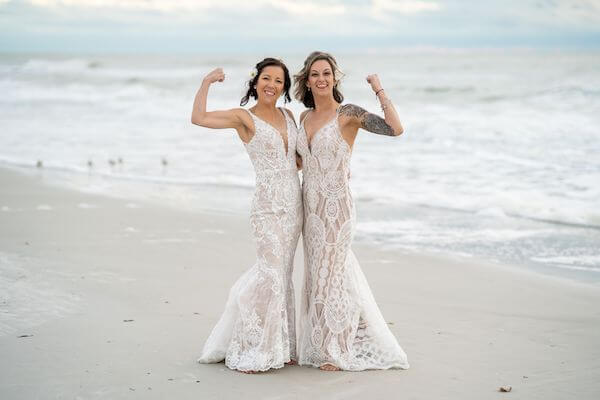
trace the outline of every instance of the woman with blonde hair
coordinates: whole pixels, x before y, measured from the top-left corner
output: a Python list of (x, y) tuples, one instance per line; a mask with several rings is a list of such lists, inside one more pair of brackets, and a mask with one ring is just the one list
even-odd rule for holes
[(355, 229), (356, 216), (349, 184), (352, 148), (359, 128), (379, 135), (397, 136), (403, 133), (401, 122), (377, 75), (368, 75), (367, 80), (380, 102), (385, 119), (354, 104), (341, 105), (343, 96), (339, 88), (340, 72), (334, 57), (325, 52), (312, 52), (305, 61), (303, 69), (295, 76), (295, 97), (309, 109), (301, 114), (298, 142), (298, 152), (302, 158), (303, 172), (302, 192), (304, 207), (303, 241), (304, 245), (305, 275), (298, 338), (298, 364), (318, 367), (329, 371), (342, 370), (359, 371), (368, 369), (409, 368), (406, 355), (389, 329), (374, 299), (366, 279), (350, 247)]

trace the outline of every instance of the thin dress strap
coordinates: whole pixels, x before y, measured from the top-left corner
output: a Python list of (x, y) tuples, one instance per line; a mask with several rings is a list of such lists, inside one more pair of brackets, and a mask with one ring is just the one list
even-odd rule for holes
[(311, 110), (310, 109), (308, 110), (307, 111), (299, 122), (300, 126), (302, 125), (308, 116)]

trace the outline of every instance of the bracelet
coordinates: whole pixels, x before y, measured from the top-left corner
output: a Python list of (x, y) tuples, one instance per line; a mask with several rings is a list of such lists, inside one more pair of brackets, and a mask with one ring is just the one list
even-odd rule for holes
[(376, 96), (379, 95), (377, 94), (385, 89), (382, 88), (377, 91), (375, 93)]
[(382, 103), (381, 104), (381, 108), (385, 113), (385, 111), (392, 103), (390, 99), (385, 99), (387, 100)]

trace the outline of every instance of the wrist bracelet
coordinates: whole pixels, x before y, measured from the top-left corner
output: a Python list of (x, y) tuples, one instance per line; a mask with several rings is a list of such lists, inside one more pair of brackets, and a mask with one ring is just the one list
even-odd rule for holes
[(380, 92), (384, 90), (382, 87), (380, 90), (379, 88), (379, 90), (375, 92), (376, 97), (379, 93)]

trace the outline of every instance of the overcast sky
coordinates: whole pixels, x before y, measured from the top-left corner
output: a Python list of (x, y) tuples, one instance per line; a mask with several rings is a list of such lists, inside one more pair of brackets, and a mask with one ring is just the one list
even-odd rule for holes
[(236, 52), (259, 49), (283, 52), (320, 48), (335, 50), (371, 49), (399, 49), (409, 47), (507, 47), (600, 48), (600, 0), (311, 0), (305, 1), (273, 0), (0, 0), (0, 51), (117, 52), (186, 52), (209, 51)]

